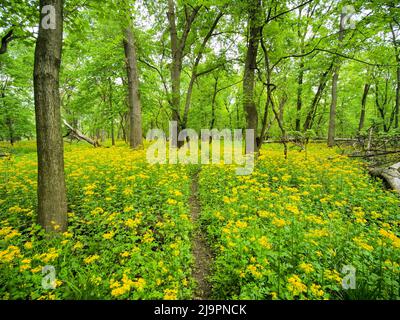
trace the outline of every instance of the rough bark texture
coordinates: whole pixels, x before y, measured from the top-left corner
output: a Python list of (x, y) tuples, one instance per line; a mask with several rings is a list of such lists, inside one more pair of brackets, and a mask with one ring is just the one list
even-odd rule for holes
[(400, 49), (398, 43), (399, 43), (397, 39), (396, 40), (396, 35), (392, 24), (390, 24), (392, 34), (392, 38), (395, 54), (395, 56), (397, 64), (397, 68), (396, 72), (397, 76), (396, 93), (396, 98), (394, 114), (394, 120), (395, 122), (394, 127), (397, 128), (399, 127), (399, 122), (400, 102)]
[[(181, 87), (181, 80), (182, 64), (186, 42), (192, 26), (193, 22), (201, 7), (201, 6), (193, 7), (190, 13), (189, 7), (185, 4), (185, 23), (181, 37), (178, 37), (176, 22), (175, 4), (173, 0), (168, 0), (168, 9), (167, 16), (169, 24), (169, 28), (171, 45), (171, 55), (172, 59), (170, 71), (171, 71), (171, 78), (172, 96), (171, 100), (172, 120), (178, 122), (178, 134), (181, 129), (183, 129), (183, 120), (180, 115), (181, 93), (180, 91)], [(174, 145), (177, 141), (177, 137), (170, 137), (171, 143), (176, 147), (180, 147), (184, 143), (180, 142), (176, 145)], [(191, 92), (189, 92), (190, 96)]]
[(180, 122), (179, 110), (180, 106), (180, 81), (182, 66), (182, 62), (183, 54), (177, 32), (176, 26), (175, 5), (173, 0), (168, 0), (168, 12), (167, 16), (169, 21), (170, 36), (171, 44), (172, 57), (171, 72), (172, 96), (172, 120), (175, 121)]
[(245, 64), (243, 83), (243, 104), (246, 117), (247, 129), (254, 129), (254, 141), (253, 141), (255, 149), (257, 148), (257, 138), (258, 118), (258, 114), (254, 98), (255, 76), (255, 72), (257, 60), (258, 46), (259, 46), (261, 27), (259, 19), (259, 12), (261, 9), (261, 4), (260, 0), (253, 0), (249, 12), (249, 34)]
[(368, 93), (370, 88), (370, 84), (365, 84), (363, 94), (361, 106), (361, 110), (359, 124), (358, 130), (359, 132), (363, 129), (365, 120), (366, 104)]
[(34, 70), (34, 89), (38, 161), (38, 221), (48, 232), (61, 232), (67, 229), (67, 208), (63, 152), (63, 142), (61, 130), (59, 81), (59, 73), (61, 61), (63, 25), (63, 0), (40, 0), (40, 9), (46, 5), (54, 6), (56, 14), (56, 29), (44, 29), (41, 22), (36, 44)]
[(129, 121), (130, 125), (129, 136), (130, 148), (136, 148), (142, 145), (142, 126), (141, 105), (139, 93), (139, 83), (136, 52), (134, 38), (132, 29), (131, 25), (125, 29), (124, 49), (125, 53), (127, 74), (128, 82), (128, 94), (129, 116)]
[[(335, 142), (334, 140), (335, 138), (336, 118), (337, 96), (337, 83), (338, 83), (340, 64), (335, 57), (335, 65), (333, 74), (332, 85), (332, 96), (330, 110), (329, 126), (328, 133), (328, 147), (333, 147)], [(343, 22), (345, 18), (345, 14), (342, 12), (340, 21), (339, 40), (339, 46), (341, 46), (343, 40), (344, 34), (344, 24)]]

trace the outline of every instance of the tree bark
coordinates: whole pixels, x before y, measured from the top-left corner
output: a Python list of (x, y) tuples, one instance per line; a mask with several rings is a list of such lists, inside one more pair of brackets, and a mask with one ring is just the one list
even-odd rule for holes
[(1, 41), (0, 54), (5, 54), (7, 52), (7, 48), (8, 44), (13, 38), (13, 31), (12, 29), (3, 37), (2, 37)]
[(99, 147), (100, 145), (97, 141), (90, 138), (85, 135), (71, 125), (65, 120), (63, 120), (64, 125), (66, 126), (69, 131), (67, 135), (65, 137), (69, 136), (72, 139), (70, 140), (75, 139), (83, 141), (85, 141), (90, 144), (94, 147)]
[(361, 106), (361, 110), (359, 123), (358, 132), (359, 132), (363, 129), (365, 120), (366, 104), (368, 93), (370, 88), (370, 84), (366, 83), (364, 87), (364, 89)]
[[(339, 72), (340, 66), (337, 57), (335, 57), (335, 63), (332, 82), (332, 97), (330, 109), (329, 127), (328, 132), (328, 147), (333, 147), (335, 142), (335, 136), (336, 118), (337, 96), (337, 85), (339, 76)], [(339, 47), (342, 44), (344, 35), (344, 24), (343, 22), (345, 18), (345, 13), (342, 13), (340, 18), (339, 41)]]
[[(172, 60), (170, 69), (171, 73), (171, 82), (172, 96), (171, 100), (172, 120), (177, 122), (178, 126), (178, 134), (182, 127), (183, 122), (180, 116), (180, 111), (181, 95), (180, 91), (181, 87), (181, 82), (182, 62), (186, 45), (187, 38), (191, 29), (192, 24), (201, 7), (199, 6), (194, 7), (190, 13), (187, 5), (185, 5), (185, 23), (181, 37), (179, 39), (176, 25), (175, 0), (168, 0), (168, 9), (167, 16), (169, 24), (169, 29), (170, 35)], [(176, 147), (184, 144), (177, 141), (177, 137), (170, 137), (170, 142)], [(179, 144), (174, 145), (176, 141)]]
[(254, 129), (254, 142), (253, 140), (254, 149), (257, 149), (258, 114), (254, 99), (255, 77), (255, 73), (258, 49), (260, 38), (260, 33), (262, 29), (260, 22), (261, 0), (253, 0), (249, 9), (249, 18), (248, 22), (249, 28), (249, 37), (247, 47), (247, 51), (245, 63), (243, 83), (243, 104), (246, 117), (247, 129)]
[(210, 28), (207, 34), (204, 38), (202, 44), (198, 53), (195, 59), (194, 64), (192, 68), (191, 77), (187, 91), (183, 118), (182, 123), (182, 128), (185, 129), (187, 125), (189, 109), (190, 109), (191, 100), (193, 89), (194, 83), (198, 76), (197, 69), (206, 47), (207, 43), (211, 37), (220, 19), (222, 18), (223, 14), (221, 11), (217, 16)]
[(212, 103), (211, 107), (212, 109), (211, 116), (210, 129), (211, 131), (214, 127), (216, 118), (215, 109), (216, 99), (218, 92), (218, 76), (215, 77), (215, 78), (213, 94), (212, 99)]
[(55, 29), (45, 29), (40, 21), (38, 37), (36, 42), (34, 72), (34, 89), (37, 143), (38, 166), (38, 222), (47, 232), (64, 232), (67, 227), (67, 208), (66, 191), (64, 171), (63, 144), (61, 129), (59, 80), (59, 73), (61, 61), (63, 26), (63, 0), (40, 0), (40, 11), (44, 5), (52, 5), (55, 10)]
[(136, 148), (142, 145), (142, 124), (141, 105), (139, 91), (139, 83), (136, 52), (134, 38), (131, 24), (125, 30), (124, 49), (125, 53), (127, 74), (128, 82), (128, 94), (129, 116), (129, 121), (130, 125), (129, 136), (130, 148)]
[[(300, 132), (301, 128), (301, 121), (302, 99), (303, 86), (304, 72), (304, 68), (305, 66), (303, 57), (300, 58), (299, 70), (297, 80), (297, 98), (296, 113), (295, 130)], [(298, 21), (297, 28), (298, 26), (297, 34), (300, 41), (300, 55), (304, 55), (304, 44), (307, 27), (305, 33), (302, 33), (301, 26), (302, 12), (302, 8), (300, 8), (299, 11)]]
[[(301, 59), (301, 60), (299, 68), (300, 68), (298, 76), (297, 100), (296, 117), (295, 129), (296, 131), (300, 131), (301, 130), (300, 125), (301, 120), (302, 100), (303, 81), (304, 75), (304, 62), (302, 58)], [(302, 54), (303, 52), (303, 48), (301, 52)]]
[(400, 194), (400, 162), (398, 163), (392, 165), (392, 166), (385, 168), (373, 168), (369, 169), (370, 174), (381, 178), (390, 186), (390, 188), (396, 191)]
[(167, 15), (169, 22), (170, 35), (171, 45), (172, 58), (171, 71), (171, 76), (172, 98), (171, 100), (172, 104), (172, 120), (180, 123), (179, 108), (180, 110), (180, 80), (182, 68), (182, 56), (183, 54), (180, 49), (180, 43), (177, 32), (176, 23), (175, 8), (175, 4), (173, 0), (168, 0), (168, 11)]
[(394, 114), (394, 122), (395, 120), (394, 126), (396, 129), (399, 128), (399, 119), (400, 99), (400, 50), (392, 22), (390, 25), (392, 36), (392, 40), (395, 53), (395, 57), (397, 65), (396, 73), (397, 77), (396, 92), (396, 98)]
[(321, 75), (321, 77), (319, 85), (316, 93), (314, 97), (309, 110), (307, 114), (306, 119), (303, 126), (303, 130), (304, 132), (312, 128), (313, 120), (314, 119), (318, 104), (321, 98), (327, 84), (328, 79), (328, 75), (329, 75), (333, 67), (333, 63), (331, 63), (327, 70)]
[(112, 92), (113, 88), (112, 87), (112, 81), (110, 77), (109, 79), (109, 100), (110, 124), (111, 134), (112, 146), (115, 146), (115, 134), (113, 109), (113, 101), (112, 96), (113, 98)]

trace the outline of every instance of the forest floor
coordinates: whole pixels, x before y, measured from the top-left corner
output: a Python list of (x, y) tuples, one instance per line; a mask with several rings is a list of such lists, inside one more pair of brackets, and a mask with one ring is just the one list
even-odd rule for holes
[[(35, 142), (20, 142), (11, 150), (12, 156), (0, 158), (0, 299), (382, 299), (399, 299), (400, 285), (400, 201), (398, 195), (384, 188), (381, 180), (372, 178), (368, 173), (365, 163), (339, 154), (338, 150), (325, 148), (320, 145), (310, 145), (307, 155), (295, 146), (290, 146), (287, 161), (280, 145), (268, 145), (263, 148), (251, 176), (237, 176), (235, 165), (150, 165), (146, 159), (146, 150), (132, 151), (120, 141), (116, 147), (95, 148), (82, 144), (65, 144), (65, 166), (68, 202), (68, 231), (56, 238), (48, 238), (36, 223), (36, 190), (37, 168)], [(54, 266), (54, 290), (43, 289), (42, 267)]]
[(208, 300), (211, 296), (211, 286), (208, 279), (210, 275), (212, 260), (212, 254), (203, 231), (199, 222), (201, 211), (200, 203), (198, 193), (198, 179), (199, 171), (197, 171), (192, 175), (191, 194), (189, 199), (191, 216), (194, 225), (193, 238), (192, 242), (194, 263), (193, 272), (193, 277), (197, 285), (194, 294), (194, 299), (199, 300)]

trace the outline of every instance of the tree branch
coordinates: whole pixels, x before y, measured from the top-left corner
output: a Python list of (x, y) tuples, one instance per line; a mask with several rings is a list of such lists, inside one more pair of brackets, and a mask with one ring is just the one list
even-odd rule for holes
[(299, 5), (294, 8), (287, 10), (276, 15), (272, 17), (267, 18), (266, 23), (270, 23), (269, 22), (278, 18), (281, 16), (291, 12), (304, 6), (314, 1), (315, 0), (309, 0)]
[(13, 29), (12, 29), (2, 38), (1, 43), (0, 54), (3, 54), (7, 52), (7, 46), (9, 42), (13, 39), (12, 34), (13, 36)]

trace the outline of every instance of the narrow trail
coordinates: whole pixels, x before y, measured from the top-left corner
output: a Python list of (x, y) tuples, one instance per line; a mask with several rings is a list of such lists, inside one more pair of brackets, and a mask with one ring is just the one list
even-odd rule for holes
[(198, 196), (198, 179), (199, 171), (197, 171), (192, 175), (191, 194), (189, 201), (192, 222), (195, 226), (192, 243), (192, 247), (194, 259), (194, 266), (192, 275), (196, 282), (197, 286), (195, 290), (193, 299), (198, 300), (205, 300), (210, 299), (211, 291), (211, 286), (207, 280), (210, 273), (212, 258), (211, 250), (208, 245), (205, 237), (198, 222), (199, 217), (201, 212), (200, 203)]

